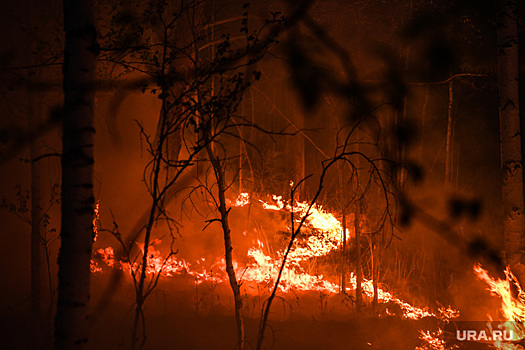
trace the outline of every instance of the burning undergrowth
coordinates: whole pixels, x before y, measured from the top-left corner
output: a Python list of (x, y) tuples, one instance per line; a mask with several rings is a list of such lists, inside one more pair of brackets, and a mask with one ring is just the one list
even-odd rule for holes
[[(345, 288), (341, 283), (341, 269), (336, 266), (340, 264), (343, 242), (347, 247), (349, 256), (354, 253), (355, 237), (354, 226), (348, 225), (345, 236), (340, 218), (321, 206), (314, 206), (292, 248), (283, 269), (276, 302), (271, 313), (271, 320), (281, 322), (311, 319), (326, 322), (336, 320), (344, 322), (357, 316), (355, 295), (358, 281), (355, 272), (355, 261), (347, 260), (348, 267)], [(459, 311), (449, 307), (440, 307), (438, 302), (424, 306), (384, 283), (374, 286), (370, 268), (365, 269), (361, 283), (363, 299), (366, 309), (359, 316), (370, 320), (369, 316), (390, 319), (392, 323), (413, 322), (418, 330), (415, 334), (419, 345), (414, 347), (419, 350), (441, 350), (469, 348), (471, 344), (506, 350), (524, 349), (519, 343), (525, 338), (525, 294), (509, 269), (505, 273), (505, 280), (492, 278), (480, 265), (476, 265), (471, 280), (476, 276), (486, 284), (494, 300), (500, 301), (499, 312), (487, 316), (486, 332), (513, 332), (514, 338), (491, 339), (469, 336), (468, 330), (457, 335), (453, 329), (469, 318), (468, 312), (460, 318)], [(277, 195), (265, 200), (253, 198), (242, 192), (238, 197), (228, 202), (232, 215), (232, 239), (234, 243), (234, 267), (241, 286), (245, 318), (253, 320), (258, 319), (278, 275), (292, 229), (292, 216), (294, 227), (307, 214), (308, 202), (297, 202), (293, 204)], [(168, 257), (165, 240), (154, 240), (148, 251), (148, 276), (160, 275), (159, 286), (165, 290), (176, 290), (196, 313), (230, 315), (234, 303), (229, 286), (221, 244), (221, 235), (206, 230), (193, 237), (188, 233), (182, 235), (179, 253)], [(92, 268), (95, 274), (103, 275), (107, 271), (120, 269), (129, 273), (140, 266), (139, 260), (130, 262), (117, 258), (112, 247), (104, 246), (95, 251)], [(480, 289), (479, 280), (476, 285), (465, 285), (465, 290)], [(488, 325), (492, 320), (503, 320), (496, 326)], [(188, 250), (187, 247), (195, 247), (200, 244), (206, 248)], [(494, 309), (492, 304), (477, 309)], [(377, 293), (378, 305), (372, 306)], [(488, 303), (487, 294), (481, 302)], [(484, 319), (478, 312), (476, 319)]]
[[(488, 321), (486, 326), (487, 330), (483, 333), (479, 332), (469, 334), (465, 331), (465, 337), (475, 338), (479, 341), (490, 341), (495, 348), (502, 350), (520, 350), (524, 349), (525, 329), (525, 293), (509, 267), (504, 270), (505, 279), (495, 278), (491, 277), (488, 272), (479, 264), (474, 265), (474, 271), (477, 277), (486, 284), (488, 290), (493, 298), (495, 298), (500, 304), (499, 308), (496, 313), (491, 313), (487, 314)], [(496, 339), (489, 339), (495, 332), (499, 332), (502, 336)], [(492, 324), (493, 319), (498, 321), (495, 327)], [(481, 339), (483, 335), (488, 339)]]
[[(254, 200), (246, 193), (241, 193), (238, 197), (228, 203), (236, 217), (244, 218), (233, 223), (234, 265), (237, 277), (240, 282), (243, 295), (247, 298), (262, 298), (270, 292), (280, 268), (293, 224), (294, 226), (307, 214), (308, 202), (296, 202), (292, 205), (280, 196), (274, 196), (269, 200)], [(288, 256), (279, 287), (279, 295), (290, 305), (297, 304), (299, 299), (312, 295), (318, 299), (315, 309), (326, 315), (330, 309), (335, 314), (353, 315), (355, 299), (354, 297), (357, 281), (354, 271), (348, 270), (345, 293), (341, 293), (342, 289), (337, 271), (330, 262), (340, 253), (344, 238), (342, 225), (338, 218), (320, 206), (314, 206), (305, 221), (305, 225)], [(173, 279), (185, 280), (190, 284), (206, 286), (203, 290), (213, 285), (227, 285), (228, 280), (223, 255), (216, 249), (201, 255), (190, 253), (181, 248), (178, 254), (168, 257), (161, 240), (155, 240), (148, 250), (148, 264), (147, 271), (149, 275), (160, 274), (162, 280)], [(449, 319), (457, 316), (457, 312), (449, 308), (433, 311), (426, 307), (418, 307), (407, 302), (383, 285), (379, 286), (375, 292), (373, 282), (366, 278), (362, 278), (362, 290), (365, 300), (372, 301), (376, 292), (383, 316), (394, 315), (406, 319), (417, 320), (429, 317), (440, 319)], [(94, 274), (117, 268), (129, 273), (139, 267), (139, 261), (127, 261), (116, 258), (112, 247), (101, 247), (95, 251), (92, 266)], [(352, 228), (346, 228), (346, 244), (351, 244), (355, 236)], [(329, 306), (335, 299), (339, 300), (339, 306)]]

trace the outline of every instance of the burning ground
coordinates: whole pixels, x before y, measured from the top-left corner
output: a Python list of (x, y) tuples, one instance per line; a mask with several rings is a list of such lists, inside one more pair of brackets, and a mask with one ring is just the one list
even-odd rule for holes
[[(383, 349), (395, 338), (399, 349), (414, 348), (433, 349), (443, 323), (458, 317), (460, 312), (448, 307), (413, 305), (385, 284), (380, 284), (377, 290), (379, 319), (370, 318), (369, 309), (359, 316), (355, 309), (356, 276), (352, 267), (346, 274), (346, 289), (343, 294), (341, 283), (341, 268), (334, 263), (342, 253), (343, 235), (341, 222), (332, 214), (320, 206), (314, 206), (306, 221), (306, 226), (289, 254), (278, 289), (278, 300), (271, 311), (272, 338), (278, 348), (286, 348), (292, 344), (302, 344), (301, 348), (316, 348), (323, 344), (311, 342), (313, 333), (315, 339), (327, 339), (326, 335), (332, 333), (332, 342), (342, 348), (351, 343), (353, 348)], [(182, 337), (196, 348), (209, 346), (226, 347), (227, 342), (216, 343), (224, 329), (215, 325), (233, 322), (230, 316), (233, 302), (219, 242), (203, 232), (196, 237), (184, 235), (174, 242), (182, 249), (171, 257), (165, 243), (158, 239), (148, 252), (148, 273), (150, 280), (160, 273), (159, 284), (152, 297), (151, 313), (153, 333), (157, 333), (156, 318), (168, 317), (170, 311), (184, 314), (187, 321), (173, 326)], [(295, 220), (299, 220), (306, 214), (308, 202), (296, 202), (293, 206), (279, 195), (265, 200), (250, 198), (249, 193), (242, 193), (228, 202), (232, 207), (232, 212), (237, 219), (233, 226), (234, 241), (243, 243), (234, 246), (234, 266), (241, 284), (247, 325), (256, 324), (265, 301), (270, 293), (279, 270), (290, 233), (290, 213), (294, 212)], [(107, 281), (120, 270), (129, 285), (131, 272), (136, 271), (138, 263), (116, 257), (115, 248), (109, 246), (96, 249), (92, 263), (92, 272), (96, 281)], [(374, 299), (374, 284), (364, 277), (361, 283), (366, 306)], [(355, 234), (351, 228), (346, 230), (347, 245), (355, 244)], [(195, 246), (195, 239), (207, 249), (195, 251), (183, 248), (187, 245)], [(382, 336), (374, 336), (372, 329), (382, 329)], [(213, 323), (215, 327), (203, 326), (207, 322)], [(208, 340), (195, 343), (201, 336)], [(195, 328), (184, 333), (185, 326)]]
[[(373, 281), (363, 277), (362, 290), (367, 310), (357, 313), (355, 302), (356, 279), (354, 262), (346, 276), (347, 280), (344, 294), (341, 285), (341, 268), (333, 265), (340, 257), (345, 236), (347, 245), (355, 244), (355, 233), (351, 227), (344, 236), (342, 225), (338, 218), (320, 206), (315, 206), (307, 218), (305, 228), (288, 257), (278, 289), (278, 301), (272, 309), (270, 338), (273, 348), (284, 349), (291, 347), (313, 349), (325, 346), (332, 349), (384, 349), (445, 349), (468, 348), (474, 343), (477, 348), (521, 349), (519, 343), (524, 337), (525, 295), (514, 276), (507, 269), (504, 279), (494, 278), (479, 264), (475, 265), (470, 277), (473, 289), (485, 288), (487, 293), (479, 297), (485, 305), (474, 312), (465, 304), (466, 317), (462, 317), (459, 310), (437, 304), (426, 306), (408, 302), (403, 295), (381, 282), (375, 292)], [(233, 303), (224, 261), (217, 246), (221, 242), (204, 233), (195, 237), (180, 236), (174, 244), (195, 246), (195, 239), (206, 249), (198, 250), (185, 249), (171, 256), (163, 240), (156, 240), (148, 252), (148, 274), (152, 280), (160, 276), (147, 312), (153, 339), (170, 339), (191, 348), (226, 348), (234, 346), (222, 334), (234, 331), (231, 313)], [(236, 218), (233, 227), (235, 242), (245, 242), (235, 245), (234, 265), (242, 290), (248, 339), (256, 337), (255, 330), (261, 312), (275, 282), (290, 233), (290, 213), (298, 221), (307, 213), (307, 202), (295, 202), (293, 206), (279, 195), (264, 200), (251, 198), (248, 193), (241, 193), (228, 202)], [(120, 273), (124, 275), (124, 285), (129, 288), (127, 297), (131, 299), (130, 273), (137, 270), (138, 264), (116, 256), (114, 247), (97, 248), (91, 265), (96, 284), (107, 284)], [(450, 340), (456, 336), (453, 330), (470, 317), (487, 320), (487, 329), (491, 330), (489, 321), (504, 320), (498, 328), (513, 333), (513, 339), (502, 341), (471, 338), (468, 344)], [(127, 323), (121, 314), (126, 307), (121, 298), (125, 293), (120, 289), (118, 299), (107, 310), (121, 327)], [(374, 312), (371, 306), (376, 292), (379, 303)], [(168, 321), (173, 313), (180, 315), (176, 322)], [(154, 340), (151, 344), (152, 348), (159, 346)]]

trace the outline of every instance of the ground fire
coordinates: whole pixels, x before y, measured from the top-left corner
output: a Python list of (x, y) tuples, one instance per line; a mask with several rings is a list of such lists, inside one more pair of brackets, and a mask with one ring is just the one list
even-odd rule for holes
[[(341, 249), (343, 237), (341, 223), (335, 216), (319, 206), (314, 206), (307, 220), (307, 227), (312, 231), (291, 251), (278, 290), (283, 294), (304, 291), (315, 291), (331, 294), (341, 293), (341, 286), (319, 274), (312, 274), (305, 271), (304, 262), (327, 255), (331, 252)], [(487, 315), (487, 322), (502, 316), (506, 322), (502, 322), (501, 329), (506, 332), (512, 332), (512, 339), (506, 338), (482, 341), (474, 336), (470, 339), (457, 339), (474, 341), (478, 343), (489, 343), (502, 350), (522, 349), (518, 342), (525, 338), (525, 294), (516, 279), (508, 269), (505, 272), (506, 280), (492, 278), (478, 263), (473, 269), (478, 278), (487, 284), (487, 288), (493, 296), (501, 300), (500, 314)], [(147, 273), (152, 275), (159, 274), (165, 279), (179, 275), (191, 276), (197, 285), (204, 282), (227, 283), (224, 258), (217, 257), (215, 261), (207, 263), (205, 258), (195, 261), (190, 261), (172, 256), (166, 258), (154, 247), (163, 245), (160, 240), (156, 240), (148, 251), (148, 264)], [(452, 308), (439, 308), (433, 312), (429, 307), (419, 307), (406, 302), (385, 286), (377, 290), (379, 302), (385, 306), (386, 315), (395, 315), (389, 308), (396, 304), (395, 310), (401, 310), (400, 316), (406, 319), (417, 320), (424, 318), (434, 318), (440, 321), (441, 327), (436, 331), (420, 329), (420, 339), (423, 344), (416, 350), (438, 350), (451, 348), (446, 346), (442, 327), (460, 316), (459, 311)], [(246, 253), (250, 261), (244, 265), (234, 260), (235, 269), (239, 274), (238, 278), (244, 286), (245, 293), (260, 293), (261, 289), (247, 288), (251, 285), (261, 286), (264, 292), (269, 292), (278, 273), (283, 255), (283, 251), (277, 251), (271, 256), (262, 241), (256, 240)], [(138, 268), (138, 262), (116, 261), (113, 247), (97, 248), (91, 267), (93, 273), (98, 274), (113, 268), (117, 268), (130, 273)], [(297, 202), (292, 206), (280, 196), (273, 195), (271, 201), (257, 200), (258, 204), (265, 210), (272, 211), (294, 212), (298, 221), (306, 213), (308, 202)], [(234, 209), (250, 205), (249, 193), (240, 193), (236, 199), (227, 201)], [(363, 294), (371, 300), (374, 296), (374, 286), (371, 280), (363, 278), (361, 282)], [(346, 293), (355, 293), (357, 281), (354, 271), (349, 273), (349, 285), (346, 289)], [(356, 238), (352, 231), (347, 229), (347, 244)], [(512, 293), (512, 285), (517, 290), (517, 298)], [(94, 230), (98, 227), (94, 219)], [(143, 246), (139, 247), (143, 254)]]
[[(316, 291), (329, 294), (340, 293), (342, 287), (319, 274), (310, 274), (305, 270), (304, 263), (324, 256), (341, 248), (343, 242), (342, 225), (336, 217), (319, 206), (314, 206), (307, 220), (307, 227), (313, 231), (295, 247), (290, 254), (279, 285), (280, 292), (284, 294), (300, 291)], [(197, 284), (205, 282), (227, 283), (228, 279), (225, 269), (224, 258), (218, 258), (210, 264), (206, 264), (205, 258), (192, 262), (172, 256), (166, 259), (155, 247), (163, 244), (159, 239), (148, 250), (148, 275), (160, 274), (164, 279), (179, 275), (191, 275)], [(263, 287), (263, 292), (269, 292), (279, 271), (283, 255), (282, 251), (273, 252), (275, 257), (270, 256), (263, 242), (257, 240), (248, 250), (247, 255), (251, 260), (244, 266), (234, 260), (235, 269), (246, 293), (260, 293), (261, 289), (249, 288), (251, 284)], [(404, 301), (386, 287), (377, 289), (377, 298), (384, 307), (386, 315), (395, 315), (395, 310), (401, 310), (400, 316), (405, 319), (418, 320), (424, 318), (434, 318), (444, 323), (459, 317), (459, 312), (450, 307), (443, 307), (431, 312), (430, 307), (418, 307)], [(126, 261), (116, 261), (113, 247), (99, 248), (95, 254), (96, 259), (92, 260), (91, 268), (93, 273), (102, 273), (109, 268), (119, 268), (130, 273), (137, 270), (139, 264)], [(259, 200), (259, 205), (265, 210), (291, 212), (297, 213), (297, 221), (306, 214), (309, 204), (305, 202), (297, 202), (292, 206), (280, 196), (274, 196), (271, 202)], [(444, 349), (441, 337), (443, 331), (433, 332), (421, 330), (420, 338), (424, 344), (420, 349)], [(363, 278), (361, 282), (363, 294), (371, 300), (374, 296), (374, 286), (371, 280)], [(241, 193), (235, 200), (227, 202), (233, 207), (242, 207), (250, 204), (249, 193)], [(355, 293), (357, 283), (356, 274), (352, 271), (349, 275), (349, 285), (346, 289), (346, 293)], [(349, 242), (355, 235), (348, 229), (346, 236)]]

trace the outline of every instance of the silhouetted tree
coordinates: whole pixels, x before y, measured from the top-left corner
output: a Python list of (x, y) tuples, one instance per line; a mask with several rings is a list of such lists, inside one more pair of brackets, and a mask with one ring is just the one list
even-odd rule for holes
[(94, 137), (94, 100), (95, 94), (96, 64), (99, 47), (97, 43), (97, 33), (94, 23), (94, 5), (92, 0), (64, 0), (64, 21), (65, 41), (63, 71), (64, 104), (63, 115), (62, 188), (62, 205), (61, 244), (59, 256), (59, 280), (57, 310), (55, 325), (55, 349), (85, 349), (88, 345), (88, 316), (90, 293), (90, 266), (93, 237), (94, 198), (93, 191), (93, 175), (94, 159), (93, 155)]

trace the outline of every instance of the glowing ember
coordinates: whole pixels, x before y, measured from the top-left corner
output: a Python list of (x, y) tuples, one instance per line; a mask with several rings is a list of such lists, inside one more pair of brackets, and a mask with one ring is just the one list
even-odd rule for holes
[(112, 247), (108, 247), (106, 248), (97, 250), (98, 255), (99, 253), (101, 257), (104, 262), (109, 267), (114, 267), (114, 251)]
[(98, 236), (98, 229), (99, 231), (98, 224), (100, 218), (99, 215), (99, 203), (97, 202), (94, 209), (94, 216), (92, 221), (93, 231), (93, 241), (96, 241)]

